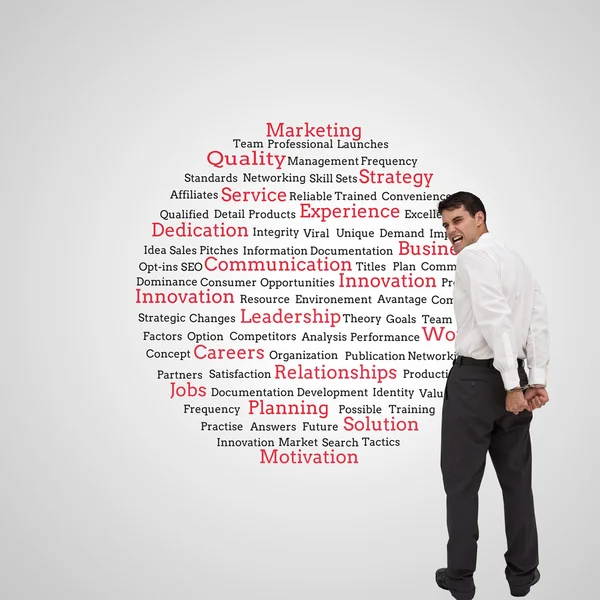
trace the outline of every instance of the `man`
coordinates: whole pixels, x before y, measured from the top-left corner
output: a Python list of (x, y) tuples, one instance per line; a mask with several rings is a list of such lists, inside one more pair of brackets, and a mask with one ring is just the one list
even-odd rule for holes
[[(441, 467), (447, 499), (447, 521), (449, 537), (447, 549), (447, 568), (436, 571), (436, 582), (459, 600), (471, 600), (476, 592), (473, 577), (476, 566), (478, 532), (478, 493), (489, 450), (503, 493), (507, 547), (505, 572), (512, 596), (525, 596), (539, 579), (537, 534), (531, 485), (531, 448), (529, 430), (533, 410), (541, 407), (549, 400), (545, 387), (549, 358), (547, 317), (544, 299), (532, 275), (517, 254), (493, 237), (487, 230), (485, 208), (479, 197), (467, 192), (456, 192), (440, 202), (438, 206), (447, 237), (458, 256), (454, 292), (454, 307), (457, 327), (456, 346), (457, 355), (447, 381), (442, 416)], [(527, 360), (529, 383), (524, 368), (523, 359)]]

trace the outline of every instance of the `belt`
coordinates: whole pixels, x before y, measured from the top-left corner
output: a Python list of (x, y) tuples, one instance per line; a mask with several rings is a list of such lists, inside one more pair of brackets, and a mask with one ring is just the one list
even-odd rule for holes
[[(470, 357), (458, 356), (454, 360), (453, 365), (458, 366), (469, 366), (482, 367), (493, 368), (494, 359), (475, 359)], [(522, 367), (524, 362), (523, 359), (517, 359), (517, 364), (520, 369)]]

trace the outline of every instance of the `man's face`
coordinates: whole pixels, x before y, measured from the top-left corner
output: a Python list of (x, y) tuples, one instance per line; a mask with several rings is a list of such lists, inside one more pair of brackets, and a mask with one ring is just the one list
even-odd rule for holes
[(447, 209), (442, 211), (442, 222), (448, 239), (452, 244), (454, 251), (458, 253), (467, 246), (477, 241), (481, 234), (485, 232), (484, 217), (483, 212), (477, 212), (473, 218), (463, 206), (453, 209)]

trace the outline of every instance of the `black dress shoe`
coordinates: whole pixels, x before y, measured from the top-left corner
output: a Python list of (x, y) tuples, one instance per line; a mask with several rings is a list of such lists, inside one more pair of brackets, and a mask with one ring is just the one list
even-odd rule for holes
[(451, 595), (458, 600), (472, 600), (475, 594), (475, 586), (471, 591), (467, 592), (462, 592), (451, 590), (448, 586), (447, 572), (447, 568), (441, 568), (436, 571), (435, 578), (437, 585), (442, 589), (450, 591)]
[(526, 596), (529, 593), (531, 586), (535, 585), (540, 579), (540, 571), (536, 568), (533, 575), (533, 579), (531, 584), (523, 586), (514, 586), (509, 584), (511, 596), (520, 597)]

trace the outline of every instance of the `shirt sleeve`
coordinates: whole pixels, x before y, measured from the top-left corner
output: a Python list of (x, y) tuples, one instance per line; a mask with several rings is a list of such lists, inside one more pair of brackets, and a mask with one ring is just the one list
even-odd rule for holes
[(549, 332), (547, 310), (545, 300), (536, 281), (535, 283), (532, 313), (526, 343), (526, 351), (527, 363), (529, 370), (529, 383), (532, 385), (546, 385), (547, 381), (547, 373), (549, 361)]
[(516, 337), (511, 312), (508, 301), (503, 292), (499, 268), (493, 259), (483, 252), (464, 251), (459, 254), (457, 261), (457, 275), (460, 279), (471, 301), (474, 319), (485, 341), (492, 350), (494, 358), (494, 366), (501, 374), (506, 391), (520, 386), (520, 381), (517, 369), (517, 350)]

